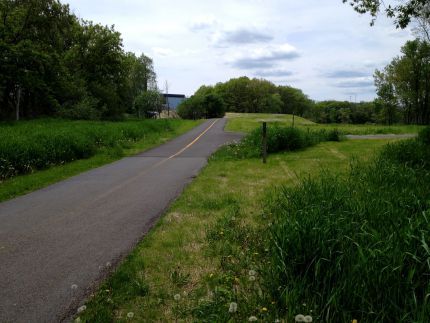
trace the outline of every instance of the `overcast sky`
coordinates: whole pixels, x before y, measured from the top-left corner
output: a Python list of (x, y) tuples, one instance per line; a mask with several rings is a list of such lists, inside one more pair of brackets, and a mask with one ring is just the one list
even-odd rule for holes
[(381, 16), (373, 27), (369, 26), (370, 16), (355, 13), (350, 6), (342, 4), (342, 0), (189, 0), (176, 1), (166, 0), (67, 0), (72, 10), (78, 17), (106, 25), (113, 25), (122, 35), (125, 50), (135, 52), (138, 56), (142, 53), (153, 58), (160, 88), (164, 88), (165, 80), (169, 85), (169, 93), (192, 94), (202, 85), (211, 85), (241, 76), (265, 78), (279, 85), (288, 85), (302, 89), (311, 98), (317, 100), (333, 99), (344, 100), (369, 100), (375, 97), (372, 74), (376, 68), (382, 68), (394, 57), (399, 55), (401, 46), (409, 39), (413, 38), (409, 30), (396, 30), (391, 21)]

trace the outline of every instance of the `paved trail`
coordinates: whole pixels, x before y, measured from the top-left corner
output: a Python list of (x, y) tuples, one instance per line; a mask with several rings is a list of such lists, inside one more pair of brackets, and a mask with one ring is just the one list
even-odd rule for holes
[[(146, 152), (82, 174), (19, 198), (0, 204), (0, 322), (53, 322), (65, 319), (96, 282), (103, 278), (109, 268), (109, 264), (114, 264), (131, 250), (139, 240), (152, 226), (173, 199), (177, 197), (184, 188), (207, 162), (207, 157), (225, 142), (239, 139), (241, 135), (223, 132), (226, 119), (208, 121), (189, 132), (161, 146)], [(72, 289), (71, 285), (77, 285), (78, 289)]]
[(371, 135), (347, 135), (345, 136), (349, 139), (355, 140), (370, 139), (404, 139), (413, 138), (417, 136), (416, 134), (373, 134)]

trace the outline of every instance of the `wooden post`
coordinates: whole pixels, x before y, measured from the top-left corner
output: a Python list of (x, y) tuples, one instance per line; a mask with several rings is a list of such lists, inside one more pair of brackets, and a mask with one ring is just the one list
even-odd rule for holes
[(263, 122), (262, 137), (262, 147), (263, 163), (266, 164), (267, 160), (267, 123), (265, 122)]

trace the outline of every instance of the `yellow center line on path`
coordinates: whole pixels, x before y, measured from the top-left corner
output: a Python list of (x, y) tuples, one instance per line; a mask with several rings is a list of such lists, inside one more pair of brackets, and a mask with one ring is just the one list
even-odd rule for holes
[(187, 149), (191, 147), (193, 145), (207, 132), (213, 127), (215, 123), (219, 121), (219, 119), (217, 119), (197, 137), (190, 143), (175, 154), (169, 157), (168, 159), (171, 159), (179, 155)]
[(217, 119), (214, 121), (201, 133), (191, 142), (176, 153), (162, 160), (148, 168), (138, 173), (134, 176), (126, 181), (112, 188), (106, 192), (98, 196), (94, 201), (100, 200), (129, 184), (134, 181), (138, 179), (137, 178), (147, 174), (150, 171), (160, 166), (166, 162), (178, 156), (182, 153), (187, 149), (194, 145), (198, 140), (212, 128), (219, 119)]

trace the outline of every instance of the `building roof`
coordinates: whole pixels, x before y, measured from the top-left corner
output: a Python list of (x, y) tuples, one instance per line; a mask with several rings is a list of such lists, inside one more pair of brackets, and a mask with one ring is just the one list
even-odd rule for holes
[(186, 98), (185, 95), (181, 94), (163, 94), (164, 97), (180, 98)]

